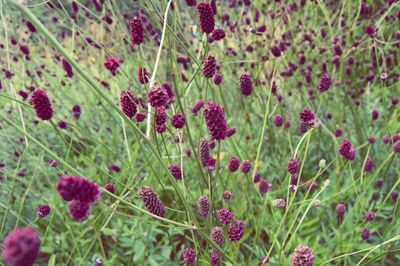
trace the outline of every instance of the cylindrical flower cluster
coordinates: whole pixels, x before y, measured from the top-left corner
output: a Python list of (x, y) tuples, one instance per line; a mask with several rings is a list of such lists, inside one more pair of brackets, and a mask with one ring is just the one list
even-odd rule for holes
[(291, 266), (313, 266), (314, 264), (314, 254), (311, 248), (304, 246), (298, 246), (294, 251), (291, 262)]
[(119, 102), (120, 108), (123, 113), (130, 118), (134, 117), (137, 111), (137, 108), (134, 95), (129, 91), (123, 91), (120, 93)]
[(148, 186), (144, 186), (139, 192), (139, 197), (143, 202), (147, 210), (151, 213), (160, 217), (164, 217), (165, 213), (165, 209), (164, 206), (159, 198), (152, 188)]
[(224, 109), (219, 105), (215, 102), (210, 102), (206, 104), (205, 103), (204, 115), (207, 126), (210, 133), (213, 139), (218, 140), (222, 140), (225, 138), (227, 129), (227, 124), (225, 120)]
[(197, 11), (199, 15), (200, 23), (201, 28), (203, 32), (208, 34), (212, 32), (214, 30), (215, 24), (214, 16), (212, 8), (210, 4), (206, 2), (200, 2), (197, 6)]
[(207, 217), (209, 212), (210, 204), (209, 200), (207, 196), (200, 196), (197, 203), (198, 207), (198, 214), (203, 217)]
[(200, 141), (199, 146), (199, 156), (200, 162), (203, 167), (206, 167), (208, 163), (210, 157), (209, 150), (209, 146), (208, 141), (204, 138), (203, 137)]
[(240, 75), (239, 80), (239, 84), (242, 95), (246, 96), (250, 96), (253, 90), (253, 82), (251, 77), (248, 72), (244, 72)]
[(140, 18), (136, 17), (132, 18), (129, 23), (130, 29), (130, 33), (131, 41), (132, 45), (139, 45), (143, 42), (144, 36), (144, 34), (142, 22)]
[(346, 159), (349, 160), (354, 160), (356, 152), (356, 149), (350, 141), (351, 140), (345, 139), (341, 142), (339, 149), (339, 153)]
[(214, 56), (209, 55), (203, 62), (202, 65), (202, 71), (203, 75), (207, 78), (212, 78), (216, 72), (216, 60)]
[(243, 221), (239, 220), (234, 223), (233, 223), (231, 227), (228, 231), (228, 235), (229, 239), (233, 242), (237, 242), (243, 237), (244, 233), (246, 227)]
[(35, 110), (36, 114), (40, 119), (45, 120), (49, 120), (51, 119), (53, 115), (53, 111), (51, 103), (45, 91), (41, 89), (40, 89), (33, 91), (31, 98), (31, 102)]

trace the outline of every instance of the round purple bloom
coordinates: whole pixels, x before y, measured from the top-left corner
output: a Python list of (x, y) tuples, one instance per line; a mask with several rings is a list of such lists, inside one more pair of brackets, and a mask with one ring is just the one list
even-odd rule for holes
[(291, 266), (313, 266), (314, 264), (314, 259), (315, 257), (312, 249), (308, 247), (304, 246), (298, 246), (294, 251), (291, 262)]
[(241, 172), (245, 174), (249, 173), (251, 169), (252, 165), (250, 160), (246, 160), (244, 161), (243, 161), (240, 167)]
[(356, 152), (356, 150), (354, 146), (352, 144), (348, 139), (344, 139), (341, 143), (339, 148), (339, 152), (342, 156), (348, 160), (354, 160)]
[(161, 107), (165, 106), (169, 98), (167, 93), (164, 87), (162, 86), (158, 86), (151, 88), (148, 92), (148, 100), (151, 106), (154, 107)]
[(191, 265), (195, 262), (196, 258), (196, 254), (195, 251), (191, 248), (186, 248), (183, 252), (183, 259), (186, 265)]
[(365, 28), (365, 32), (368, 36), (372, 38), (376, 37), (377, 33), (377, 29), (375, 25), (372, 24), (370, 25)]
[(370, 235), (370, 230), (367, 228), (363, 229), (361, 232), (361, 236), (362, 240), (365, 240), (369, 239)]
[(308, 127), (313, 127), (316, 122), (317, 119), (315, 113), (310, 109), (306, 108), (302, 112), (301, 111), (299, 116), (301, 121), (302, 122)]
[(259, 190), (261, 194), (264, 194), (271, 190), (272, 185), (267, 180), (263, 179), (262, 178), (259, 182)]
[(338, 205), (337, 203), (336, 210), (336, 216), (339, 218), (343, 218), (344, 215), (346, 211), (346, 207), (345, 204), (339, 203)]
[(210, 266), (218, 266), (220, 265), (221, 255), (216, 251), (214, 251), (210, 256)]
[(229, 191), (224, 191), (222, 195), (222, 198), (227, 201), (231, 199), (232, 197), (232, 193)]
[(233, 213), (228, 210), (229, 209), (223, 208), (222, 209), (218, 211), (218, 216), (219, 220), (223, 225), (227, 225), (231, 223), (233, 219)]
[(221, 40), (225, 38), (225, 30), (223, 29), (214, 29), (211, 33), (210, 37), (211, 41), (217, 41)]
[(280, 127), (283, 125), (283, 121), (284, 121), (282, 116), (279, 114), (275, 116), (274, 122), (275, 126), (279, 128)]
[(221, 73), (218, 72), (217, 71), (213, 77), (213, 80), (214, 84), (218, 86), (219, 85), (222, 83), (223, 77)]
[(37, 211), (37, 214), (38, 218), (43, 218), (45, 217), (50, 213), (51, 209), (49, 205), (45, 204), (44, 205), (40, 205)]
[(239, 220), (234, 223), (233, 223), (231, 227), (228, 231), (228, 235), (229, 239), (233, 242), (237, 242), (243, 237), (244, 233), (246, 227), (243, 221)]
[(193, 115), (195, 115), (196, 116), (198, 112), (204, 105), (204, 100), (200, 100), (193, 106), (192, 111)]
[(237, 171), (239, 169), (240, 163), (239, 159), (236, 157), (232, 157), (229, 159), (228, 168), (229, 172), (233, 173)]
[(290, 173), (292, 175), (297, 174), (299, 170), (299, 160), (297, 159), (291, 158), (293, 159), (290, 159), (287, 165), (287, 169), (288, 173)]
[(3, 241), (3, 254), (4, 260), (8, 266), (33, 266), (35, 261), (39, 254), (41, 243), (40, 239), (36, 231), (30, 227), (19, 227), (8, 233), (8, 234)]
[(393, 144), (392, 148), (395, 153), (400, 153), (400, 140), (398, 140)]
[(281, 55), (281, 50), (279, 46), (272, 46), (271, 45), (270, 50), (274, 57), (280, 57)]
[(115, 193), (115, 188), (113, 184), (114, 183), (108, 183), (104, 186), (105, 188), (105, 189), (111, 193), (115, 194), (113, 193)]
[(179, 113), (174, 115), (171, 118), (171, 124), (174, 128), (181, 129), (185, 124), (186, 120), (184, 115)]

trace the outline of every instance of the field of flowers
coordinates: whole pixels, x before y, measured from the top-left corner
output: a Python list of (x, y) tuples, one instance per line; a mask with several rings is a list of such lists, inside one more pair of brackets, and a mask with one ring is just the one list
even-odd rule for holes
[(321, 265), (400, 265), (400, 212), (399, 208), (400, 174), (400, 0), (87, 0), (0, 0), (0, 265), (17, 266), (48, 265), (276, 265), (304, 266)]

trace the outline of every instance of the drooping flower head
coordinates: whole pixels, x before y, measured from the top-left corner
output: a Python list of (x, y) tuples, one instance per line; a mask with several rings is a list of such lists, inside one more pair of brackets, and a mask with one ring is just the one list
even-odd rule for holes
[(227, 125), (226, 120), (225, 122), (224, 109), (220, 105), (215, 102), (208, 102), (205, 106), (204, 111), (204, 115), (205, 119), (209, 132), (213, 139), (218, 140), (222, 140), (226, 137)]
[(22, 227), (12, 230), (14, 231), (9, 232), (3, 242), (3, 256), (5, 261), (7, 265), (12, 266), (32, 266), (39, 254), (41, 242), (37, 233), (37, 232), (30, 227)]
[(134, 117), (137, 111), (137, 108), (135, 100), (136, 100), (135, 96), (129, 91), (122, 91), (119, 98), (119, 102), (120, 108), (123, 113), (130, 118)]
[(134, 18), (130, 20), (129, 24), (130, 28), (130, 33), (131, 41), (132, 45), (139, 45), (143, 42), (144, 36), (143, 26), (142, 23), (141, 19), (135, 16)]
[(197, 11), (199, 15), (200, 23), (201, 28), (203, 32), (208, 34), (212, 32), (214, 30), (215, 24), (214, 16), (212, 8), (210, 4), (206, 2), (200, 2), (197, 6)]
[(291, 266), (313, 266), (314, 264), (314, 259), (315, 257), (312, 249), (308, 247), (304, 246), (298, 246), (294, 251), (293, 256), (292, 254)]
[(60, 176), (58, 181), (57, 190), (60, 196), (66, 201), (77, 200), (88, 203), (93, 203), (100, 199), (101, 194), (101, 190), (97, 184), (84, 178), (76, 176)]
[(164, 217), (165, 213), (165, 209), (161, 201), (157, 195), (153, 190), (152, 188), (148, 186), (144, 186), (139, 192), (139, 197), (143, 202), (147, 210), (151, 213), (156, 215), (160, 217)]
[(49, 120), (52, 118), (53, 114), (53, 109), (50, 100), (47, 95), (45, 91), (41, 89), (40, 89), (33, 91), (31, 98), (31, 102), (35, 110), (36, 114), (40, 119), (45, 120)]
[(245, 96), (249, 96), (252, 94), (253, 88), (253, 82), (251, 77), (248, 72), (244, 72), (240, 75), (239, 80), (239, 84), (241, 93)]

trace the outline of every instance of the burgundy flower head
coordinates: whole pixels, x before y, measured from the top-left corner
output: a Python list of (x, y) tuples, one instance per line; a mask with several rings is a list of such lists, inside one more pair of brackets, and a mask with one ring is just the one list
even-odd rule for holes
[(137, 99), (135, 97), (131, 92), (127, 91), (122, 91), (119, 98), (119, 102), (120, 108), (123, 113), (130, 118), (134, 117), (137, 111), (137, 108), (135, 100)]
[(199, 156), (200, 162), (203, 167), (206, 167), (208, 163), (210, 157), (209, 150), (209, 146), (208, 141), (204, 138), (202, 138), (199, 143)]
[(116, 58), (111, 57), (107, 57), (104, 63), (104, 67), (108, 70), (109, 70), (112, 75), (115, 76), (118, 72), (118, 70), (120, 66), (120, 60)]
[(369, 239), (370, 235), (370, 230), (367, 228), (363, 229), (361, 232), (361, 236), (362, 240), (365, 240)]
[(332, 80), (328, 73), (324, 73), (321, 77), (320, 82), (318, 88), (320, 92), (323, 92), (328, 91), (332, 84)]
[(240, 75), (239, 80), (239, 84), (242, 95), (246, 96), (250, 96), (253, 90), (253, 82), (251, 77), (248, 72), (244, 72)]
[(44, 205), (40, 205), (37, 211), (37, 214), (38, 218), (43, 218), (45, 217), (50, 213), (51, 209), (49, 205), (45, 204)]
[(108, 192), (109, 190), (109, 192), (114, 194), (115, 192), (115, 188), (113, 184), (114, 183), (107, 183), (104, 187)]
[(207, 78), (212, 78), (216, 72), (216, 60), (214, 56), (209, 55), (203, 62), (202, 65), (202, 71), (203, 75)]
[(213, 80), (214, 84), (218, 86), (219, 85), (221, 84), (223, 79), (223, 75), (221, 73), (217, 72), (216, 72), (213, 78)]
[(68, 61), (64, 58), (61, 59), (61, 60), (63, 68), (66, 74), (66, 76), (70, 78), (74, 75), (72, 67)]
[(233, 214), (228, 209), (224, 208), (218, 211), (218, 216), (219, 220), (223, 225), (227, 225), (231, 223), (233, 219)]
[(226, 137), (227, 125), (227, 124), (225, 120), (224, 111), (223, 107), (222, 107), (215, 102), (210, 102), (206, 104), (205, 103), (204, 114), (205, 119), (209, 132), (213, 139), (218, 140), (222, 140)]
[(229, 191), (227, 190), (223, 192), (222, 197), (223, 199), (227, 201), (231, 199), (232, 197), (232, 193)]
[(244, 160), (241, 165), (240, 168), (241, 172), (245, 174), (249, 173), (251, 169), (252, 165), (251, 161), (249, 160)]
[(246, 227), (243, 221), (239, 220), (234, 223), (233, 223), (231, 227), (228, 231), (228, 235), (229, 239), (233, 242), (237, 242), (243, 237), (244, 233)]
[(30, 227), (21, 227), (15, 229), (9, 233), (6, 237), (3, 242), (3, 256), (5, 261), (7, 265), (12, 266), (32, 266), (39, 254), (41, 242), (37, 233), (37, 232)]
[(149, 79), (149, 74), (146, 69), (147, 68), (141, 67), (139, 67), (137, 74), (139, 82), (142, 84), (144, 84), (148, 83)]
[(139, 197), (143, 202), (147, 210), (151, 213), (156, 215), (160, 217), (164, 217), (165, 213), (165, 209), (161, 201), (157, 195), (153, 190), (152, 188), (148, 186), (144, 186), (139, 192)]
[(236, 172), (239, 169), (240, 163), (239, 159), (236, 157), (232, 157), (229, 159), (228, 168), (229, 172), (234, 173), (232, 172)]
[(211, 230), (211, 238), (219, 247), (223, 247), (225, 242), (223, 229), (220, 227), (216, 227)]
[(196, 255), (195, 251), (191, 248), (186, 248), (183, 252), (183, 259), (186, 265), (193, 265), (196, 259)]
[(392, 148), (395, 153), (400, 153), (400, 140), (398, 140), (393, 144)]
[(69, 206), (69, 211), (72, 219), (80, 222), (86, 220), (90, 215), (91, 210), (91, 206), (90, 203), (86, 202), (84, 202), (77, 200), (75, 200), (71, 202)]
[(196, 102), (192, 109), (193, 116), (194, 115), (196, 116), (198, 112), (204, 105), (204, 100), (198, 100), (200, 101)]
[(207, 196), (200, 196), (197, 203), (198, 207), (198, 214), (203, 217), (207, 217), (209, 212), (210, 204), (209, 200)]
[(179, 166), (175, 164), (170, 164), (168, 168), (169, 171), (171, 175), (177, 179), (178, 180), (182, 180), (184, 177), (183, 171), (181, 170), (180, 166)]
[(53, 111), (51, 103), (45, 91), (41, 89), (40, 89), (33, 91), (31, 98), (31, 102), (36, 112), (36, 114), (40, 119), (45, 120), (49, 120), (51, 119), (53, 115)]
[(282, 116), (279, 114), (275, 116), (274, 122), (275, 126), (279, 128), (280, 127), (282, 126), (284, 121)]
[(210, 256), (210, 266), (219, 266), (220, 264), (221, 256), (218, 251), (214, 251)]
[(306, 108), (302, 112), (301, 111), (299, 116), (301, 121), (302, 122), (308, 127), (313, 127), (316, 122), (317, 119), (315, 113), (310, 109)]
[(259, 182), (259, 190), (262, 195), (263, 195), (269, 191), (270, 191), (272, 186), (271, 183), (270, 183), (266, 180), (265, 179), (261, 179)]
[(297, 174), (299, 169), (299, 160), (297, 159), (291, 158), (293, 159), (290, 159), (287, 165), (287, 171), (292, 175)]
[(338, 205), (337, 203), (336, 210), (336, 216), (339, 218), (343, 218), (344, 215), (346, 211), (346, 207), (345, 204), (339, 203)]
[(185, 126), (186, 121), (185, 116), (182, 114), (179, 113), (174, 115), (171, 118), (171, 125), (175, 128), (179, 129), (183, 128), (184, 124)]
[(365, 28), (365, 32), (368, 36), (372, 38), (376, 37), (377, 33), (377, 29), (375, 25), (372, 24), (370, 25)]
[(34, 33), (38, 30), (36, 28), (30, 21), (26, 21), (26, 25), (31, 32)]
[(156, 131), (161, 134), (162, 133), (166, 131), (166, 124), (165, 126), (166, 120), (166, 115), (165, 108), (163, 107), (160, 107), (156, 108), (156, 118), (155, 116)]
[(212, 8), (210, 4), (206, 2), (200, 2), (197, 6), (197, 11), (199, 15), (200, 23), (201, 28), (203, 32), (208, 34), (212, 32), (214, 30), (215, 24), (214, 16)]
[(97, 184), (84, 178), (75, 176), (60, 176), (58, 181), (57, 190), (59, 194), (63, 199), (67, 201), (76, 200), (87, 203), (94, 203), (100, 198), (101, 194), (101, 190)]
[(148, 100), (151, 106), (154, 107), (161, 107), (166, 105), (169, 97), (164, 87), (160, 86), (158, 86), (151, 88), (148, 92)]
[(225, 38), (225, 30), (223, 29), (214, 29), (211, 33), (210, 37), (211, 41), (217, 41), (221, 40)]
[(280, 57), (281, 55), (281, 48), (280, 50), (279, 46), (271, 46), (270, 49), (271, 53), (275, 56), (273, 57)]
[(354, 160), (356, 152), (356, 148), (353, 145), (348, 139), (344, 139), (341, 143), (339, 148), (339, 152), (345, 159), (350, 160)]
[(129, 24), (130, 28), (130, 33), (131, 41), (132, 45), (139, 45), (143, 42), (144, 36), (143, 26), (142, 23), (141, 19), (135, 16), (134, 18), (130, 20)]
[(298, 246), (294, 251), (291, 262), (291, 266), (313, 266), (314, 264), (314, 259), (315, 257), (313, 252), (311, 248), (304, 246)]

